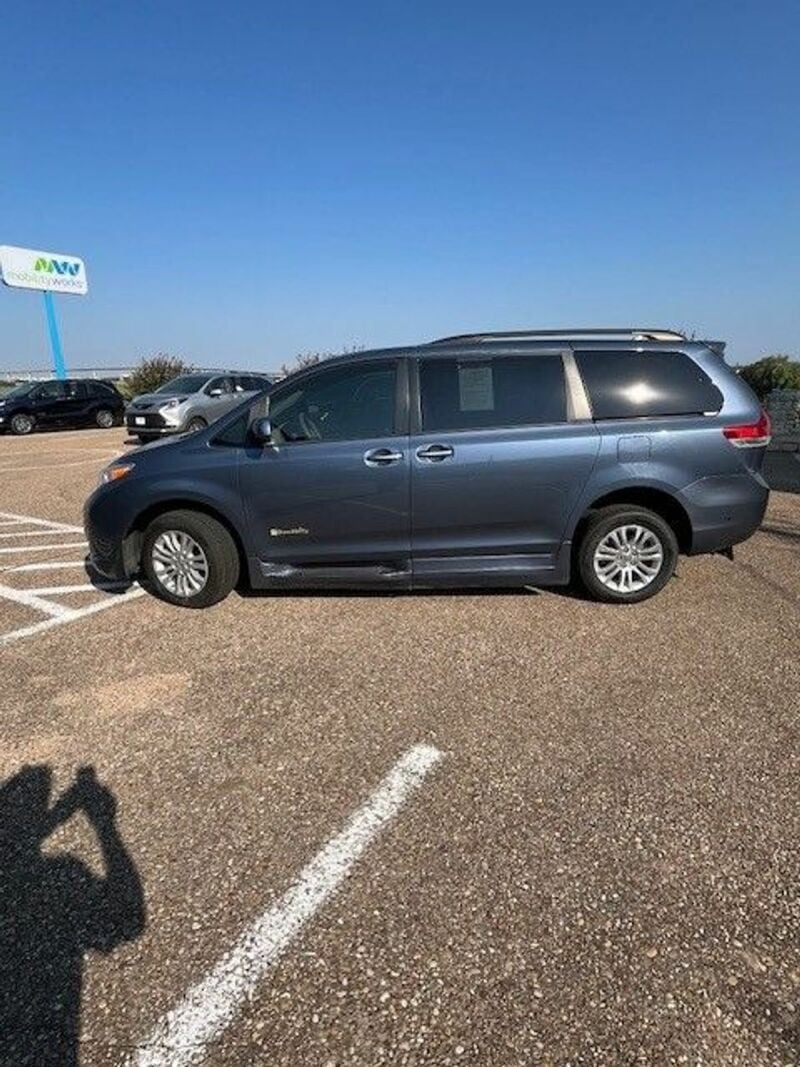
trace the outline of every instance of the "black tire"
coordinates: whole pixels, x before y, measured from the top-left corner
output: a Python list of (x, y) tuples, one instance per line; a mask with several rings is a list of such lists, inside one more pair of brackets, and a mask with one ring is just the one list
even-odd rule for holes
[(18, 413), (13, 416), (10, 421), (10, 426), (12, 433), (19, 436), (30, 434), (35, 429), (35, 421), (33, 416), (26, 413)]
[(114, 425), (114, 412), (108, 408), (99, 408), (95, 413), (94, 420), (98, 428), (105, 429), (111, 429)]
[[(158, 597), (178, 606), (192, 608), (204, 608), (210, 606), (226, 598), (238, 581), (239, 571), (239, 559), (236, 546), (228, 530), (217, 520), (201, 512), (189, 510), (175, 510), (160, 515), (150, 523), (144, 534), (141, 561), (146, 587)], [(207, 577), (202, 589), (191, 595), (180, 595), (164, 585), (156, 570), (153, 557), (153, 548), (160, 535), (168, 532), (177, 532), (185, 534), (201, 548), (207, 563)]]
[[(618, 504), (599, 509), (590, 516), (577, 551), (577, 572), (584, 589), (593, 599), (616, 603), (637, 603), (652, 597), (662, 589), (674, 574), (679, 552), (677, 539), (674, 530), (660, 515), (645, 508), (634, 505)], [(595, 569), (595, 553), (601, 542), (618, 527), (635, 525), (643, 528), (655, 537), (662, 552), (662, 560), (658, 571), (643, 587), (627, 591), (611, 588), (601, 580)]]
[(191, 418), (186, 427), (186, 433), (192, 433), (199, 432), (207, 428), (208, 424), (205, 419), (199, 416)]
[(144, 445), (156, 440), (156, 435), (136, 434), (136, 436), (140, 444)]

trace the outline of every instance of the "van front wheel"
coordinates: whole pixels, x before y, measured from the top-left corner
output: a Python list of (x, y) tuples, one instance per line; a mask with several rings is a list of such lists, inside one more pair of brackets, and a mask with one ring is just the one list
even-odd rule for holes
[(157, 596), (175, 605), (191, 608), (204, 608), (223, 600), (230, 592), (238, 581), (239, 563), (236, 547), (228, 530), (217, 520), (203, 513), (189, 510), (176, 510), (159, 515), (146, 529), (143, 541), (142, 562), (146, 587)]
[(640, 602), (658, 593), (674, 574), (678, 556), (678, 546), (675, 532), (661, 516), (647, 509), (625, 504), (601, 508), (591, 516), (578, 550), (577, 564), (579, 576), (585, 589), (594, 599), (620, 603)]

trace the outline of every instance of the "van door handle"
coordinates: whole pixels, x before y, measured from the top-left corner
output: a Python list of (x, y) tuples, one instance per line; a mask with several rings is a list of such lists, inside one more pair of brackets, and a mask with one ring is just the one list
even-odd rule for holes
[(417, 449), (416, 454), (418, 459), (436, 462), (451, 458), (454, 454), (454, 450), (451, 446), (439, 444), (433, 444), (429, 446)]
[(395, 451), (388, 448), (378, 448), (366, 452), (364, 455), (364, 462), (370, 466), (386, 466), (397, 462), (403, 459), (403, 453), (399, 451)]

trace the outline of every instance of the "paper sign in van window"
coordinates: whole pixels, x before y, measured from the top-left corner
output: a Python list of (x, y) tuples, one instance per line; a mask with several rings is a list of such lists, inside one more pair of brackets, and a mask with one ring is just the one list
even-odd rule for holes
[(466, 364), (458, 366), (459, 390), (459, 407), (462, 412), (475, 411), (490, 411), (494, 409), (494, 399), (492, 369), (491, 365), (472, 365)]

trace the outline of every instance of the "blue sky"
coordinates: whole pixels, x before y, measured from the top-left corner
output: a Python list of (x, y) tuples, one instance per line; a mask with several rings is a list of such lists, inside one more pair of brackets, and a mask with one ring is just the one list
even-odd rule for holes
[[(727, 340), (735, 362), (778, 350), (800, 353), (800, 7), (795, 0), (653, 0), (476, 3), (466, 0), (271, 3), (77, 2), (38, 9), (11, 3), (3, 13), (3, 71), (0, 103), (0, 242), (83, 255), (90, 275), (90, 296), (57, 298), (67, 359), (72, 365), (120, 365), (162, 349), (206, 365), (276, 366), (300, 351), (411, 342), (463, 330), (592, 323), (680, 326)], [(40, 295), (0, 287), (0, 366), (45, 365), (49, 357)]]

